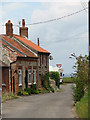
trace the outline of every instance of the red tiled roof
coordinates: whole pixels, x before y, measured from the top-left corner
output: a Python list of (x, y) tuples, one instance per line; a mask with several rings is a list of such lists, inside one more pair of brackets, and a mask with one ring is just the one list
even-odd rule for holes
[[(21, 57), (24, 56), (23, 54), (25, 54), (26, 56), (28, 56), (28, 57), (36, 57), (37, 58), (37, 56), (25, 48), (21, 45), (18, 42), (6, 36), (1, 36), (6, 41), (19, 50), (19, 51), (16, 50), (15, 49), (13, 49), (15, 52), (17, 52), (17, 54), (18, 56), (21, 56)], [(7, 45), (9, 48), (11, 47), (6, 43), (4, 41), (2, 41), (2, 44)], [(23, 54), (19, 53), (22, 52)], [(19, 51), (21, 51), (19, 52)], [(12, 48), (11, 49), (12, 49)]]
[(49, 54), (51, 53), (47, 51), (34, 43), (32, 41), (28, 40), (25, 38), (18, 35), (15, 35), (14, 33), (14, 37), (18, 39), (32, 48), (39, 52), (47, 53)]

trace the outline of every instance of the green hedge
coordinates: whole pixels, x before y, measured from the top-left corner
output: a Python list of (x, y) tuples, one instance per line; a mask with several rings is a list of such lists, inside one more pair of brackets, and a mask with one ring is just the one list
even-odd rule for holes
[(76, 111), (80, 119), (81, 118), (88, 118), (88, 90), (85, 95), (84, 94), (84, 98), (83, 96), (80, 101), (76, 103)]
[(51, 71), (53, 72), (49, 72), (49, 77), (54, 80), (55, 80), (56, 85), (59, 89), (60, 81), (60, 77), (58, 72)]

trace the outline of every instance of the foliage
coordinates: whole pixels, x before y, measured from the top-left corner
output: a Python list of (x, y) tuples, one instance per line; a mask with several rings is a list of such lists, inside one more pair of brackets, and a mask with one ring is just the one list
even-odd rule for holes
[(18, 97), (18, 96), (11, 93), (4, 93), (6, 94), (2, 94), (2, 100), (3, 102), (9, 100), (13, 99), (17, 99)]
[(88, 118), (88, 91), (87, 91), (84, 96), (83, 99), (82, 97), (80, 101), (76, 103), (76, 111), (80, 119), (81, 118)]
[(48, 90), (50, 86), (49, 77), (48, 75), (42, 75), (42, 86), (47, 90)]
[(54, 93), (55, 92), (53, 88), (51, 87), (50, 86), (51, 89), (50, 90)]
[(39, 94), (39, 91), (34, 89), (32, 89), (31, 93), (34, 94)]
[(88, 65), (89, 61), (88, 63), (88, 57), (86, 55), (83, 57), (80, 55), (78, 58), (75, 54), (71, 54), (76, 60), (76, 62), (74, 66), (72, 67), (75, 69), (75, 73), (73, 74), (75, 85), (76, 83), (76, 87), (74, 89), (74, 98), (75, 102), (80, 101), (81, 97), (82, 98), (84, 94), (84, 90), (88, 83)]
[(22, 91), (22, 95), (25, 96), (29, 95), (28, 92)]
[(63, 83), (74, 83), (74, 82), (73, 78), (69, 77), (63, 77)]
[(58, 72), (55, 72), (53, 71), (49, 73), (49, 77), (54, 80), (55, 80), (56, 84), (56, 85), (59, 89), (60, 81), (60, 77)]
[(43, 88), (43, 92), (46, 92), (44, 93), (51, 92), (49, 91), (56, 92), (54, 90), (50, 85), (49, 75), (42, 75), (42, 85), (44, 89)]
[(22, 95), (22, 91), (21, 93), (22, 90), (19, 90), (17, 94), (19, 96), (20, 96)]
[(36, 84), (32, 84), (31, 86), (31, 90), (32, 89), (36, 90), (37, 88), (36, 89)]
[(43, 87), (42, 89), (42, 93), (49, 93), (50, 91)]
[(27, 92), (27, 91), (19, 90), (17, 94), (18, 96), (25, 95), (23, 96), (28, 95), (30, 94)]
[(39, 91), (35, 89), (35, 87), (31, 88), (24, 89), (24, 92), (23, 90), (19, 91), (18, 92), (17, 94), (18, 96), (25, 95), (38, 94), (39, 94)]
[(24, 91), (28, 92), (29, 96), (31, 93), (32, 89), (30, 88), (26, 88), (28, 89), (24, 89)]

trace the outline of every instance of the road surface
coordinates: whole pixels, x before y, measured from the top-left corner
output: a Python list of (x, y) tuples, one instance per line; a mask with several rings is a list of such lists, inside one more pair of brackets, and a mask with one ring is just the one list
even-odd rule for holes
[(72, 94), (72, 90), (71, 86), (73, 85), (70, 84), (65, 85), (61, 86), (62, 90), (61, 92), (53, 93), (42, 94), (29, 96), (23, 97), (18, 98), (20, 99), (10, 100), (2, 104), (2, 114), (3, 112), (2, 117), (5, 118), (73, 118), (75, 117), (72, 111), (73, 103)]

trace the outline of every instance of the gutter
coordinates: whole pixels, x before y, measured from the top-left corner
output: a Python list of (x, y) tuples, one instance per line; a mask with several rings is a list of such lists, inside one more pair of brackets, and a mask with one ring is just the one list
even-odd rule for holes
[(11, 62), (10, 65), (10, 74), (11, 86), (11, 93), (12, 91), (12, 72), (11, 65), (17, 61), (18, 60)]

